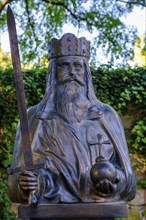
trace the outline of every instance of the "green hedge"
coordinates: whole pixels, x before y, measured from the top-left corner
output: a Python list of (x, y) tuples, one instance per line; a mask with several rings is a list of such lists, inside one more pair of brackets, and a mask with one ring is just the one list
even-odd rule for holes
[[(91, 68), (93, 79), (94, 86), (97, 97), (102, 101), (114, 107), (117, 112), (122, 116), (128, 113), (131, 114), (137, 114), (138, 116), (134, 121), (130, 129), (127, 133), (128, 134), (127, 139), (129, 146), (130, 151), (136, 150), (137, 152), (141, 152), (142, 154), (146, 154), (146, 118), (145, 114), (146, 110), (146, 68), (135, 68), (133, 69), (129, 67), (116, 69), (114, 70), (108, 67), (102, 66), (96, 70)], [(10, 211), (11, 204), (8, 198), (7, 191), (7, 181), (6, 168), (9, 164), (11, 160), (13, 149), (15, 137), (16, 128), (18, 120), (17, 106), (16, 101), (15, 91), (12, 70), (8, 69), (4, 70), (0, 69), (0, 95), (1, 99), (0, 106), (0, 159), (1, 162), (0, 165), (0, 219), (8, 220), (14, 218)], [(38, 69), (36, 70), (30, 70), (23, 73), (26, 96), (27, 106), (29, 107), (34, 105), (40, 101), (44, 94), (45, 88), (46, 69)]]
[(110, 105), (118, 112), (120, 116), (128, 115), (133, 115), (135, 119), (129, 131), (126, 132), (127, 139), (130, 149), (134, 149), (140, 152), (146, 156), (146, 68), (137, 68), (139, 67), (133, 69), (129, 67), (126, 68), (112, 69), (103, 66), (96, 70), (92, 70), (93, 80), (94, 86), (96, 93), (97, 97), (102, 101)]
[[(16, 100), (16, 94), (14, 85), (13, 72), (10, 68), (5, 70), (0, 69), (0, 126), (0, 181), (0, 219), (3, 220), (16, 219), (15, 215), (10, 212), (11, 203), (8, 198), (7, 185), (7, 179), (6, 168), (10, 163), (12, 156), (15, 138), (16, 129), (18, 121), (18, 114)], [(23, 74), (24, 82), (26, 93), (27, 106), (29, 107), (34, 105), (40, 101), (43, 96), (45, 88), (45, 84), (46, 70), (39, 70), (25, 71)]]

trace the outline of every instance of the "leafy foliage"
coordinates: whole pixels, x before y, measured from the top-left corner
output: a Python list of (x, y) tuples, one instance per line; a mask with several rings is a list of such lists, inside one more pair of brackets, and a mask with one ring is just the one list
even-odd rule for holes
[(146, 179), (138, 179), (137, 183), (138, 187), (138, 189), (146, 189)]
[(0, 219), (3, 220), (15, 220), (16, 218), (15, 214), (11, 212), (11, 203), (8, 197), (7, 180), (7, 175), (4, 169), (0, 169)]
[[(144, 155), (146, 152), (146, 145), (145, 138), (146, 126), (145, 128), (146, 120), (145, 116), (146, 106), (146, 68), (139, 68), (131, 69), (130, 67), (117, 69), (111, 69), (108, 65), (108, 67), (103, 66), (95, 70), (96, 69), (91, 68), (93, 77), (93, 81), (96, 94), (99, 99), (104, 102), (114, 107), (117, 112), (122, 116), (126, 114), (136, 115), (135, 119), (132, 124), (129, 131), (126, 132), (128, 140), (130, 152), (134, 151), (139, 152)], [(16, 100), (14, 85), (12, 70), (8, 69), (4, 70), (0, 69), (0, 95), (1, 99), (0, 106), (0, 159), (0, 190), (1, 188), (0, 196), (0, 219), (6, 219), (4, 220), (14, 219), (14, 216), (10, 214), (10, 202), (8, 198), (7, 189), (7, 181), (6, 168), (11, 161), (14, 143), (16, 127), (17, 127), (18, 118)], [(40, 69), (34, 70), (35, 69), (23, 72), (24, 83), (25, 85), (27, 106), (29, 107), (34, 105), (38, 103), (42, 98), (45, 90), (46, 69)], [(142, 163), (141, 161), (141, 157), (136, 156), (137, 161), (141, 163), (140, 168), (144, 170), (144, 162), (145, 160), (142, 156)], [(134, 168), (137, 169), (136, 165), (134, 163)]]
[(146, 116), (145, 118), (146, 112), (146, 68), (138, 68), (132, 69), (129, 67), (126, 68), (112, 69), (103, 66), (93, 71), (93, 78), (94, 86), (96, 93), (97, 97), (102, 101), (112, 106), (121, 116), (128, 115), (132, 115), (135, 120), (134, 120), (130, 131), (127, 131), (127, 140), (129, 145), (131, 149), (137, 150), (146, 156)]
[(139, 153), (140, 151), (137, 152), (136, 148), (135, 150), (130, 149), (130, 159), (133, 169), (138, 176), (140, 175), (138, 174), (143, 174), (141, 175), (145, 174), (146, 170), (145, 172), (146, 157), (143, 153)]
[[(11, 69), (7, 69), (6, 71), (0, 70), (0, 94), (1, 98), (0, 107), (0, 139), (0, 147), (1, 145), (0, 154), (0, 158), (1, 164), (5, 167), (7, 167), (10, 161), (13, 149), (14, 142), (15, 136), (15, 132), (18, 121), (17, 105), (15, 91), (14, 85), (13, 74)], [(38, 69), (35, 73), (32, 69), (32, 71), (26, 71), (24, 74), (24, 83), (26, 91), (27, 106), (29, 107), (38, 103), (39, 101), (43, 96), (43, 94), (45, 86), (45, 80), (46, 70), (41, 70), (41, 74)]]
[(135, 140), (134, 142), (132, 141), (131, 140), (132, 144), (131, 142), (132, 146), (136, 149), (139, 149), (141, 151), (145, 154), (146, 154), (146, 146), (145, 148), (146, 142), (146, 117), (145, 117), (141, 120), (140, 120), (137, 122), (136, 123), (131, 132), (132, 132), (133, 135)]
[(97, 96), (101, 100), (106, 103), (114, 107), (116, 111), (120, 114), (131, 110), (138, 109), (141, 111), (141, 108), (144, 114), (146, 110), (142, 108), (142, 107), (142, 106), (146, 106), (146, 76), (145, 72), (146, 68), (138, 68), (138, 67), (133, 69), (129, 66), (117, 69), (113, 69), (109, 66), (102, 66), (96, 70), (93, 70), (93, 80), (94, 86)]
[[(0, 95), (1, 99), (0, 106), (0, 162), (1, 160), (0, 167), (0, 219), (4, 220), (15, 219), (15, 215), (11, 214), (10, 208), (11, 204), (8, 197), (7, 186), (7, 179), (6, 168), (10, 163), (12, 156), (15, 138), (15, 134), (18, 121), (18, 117), (16, 99), (12, 69), (8, 69), (4, 70), (0, 69)], [(45, 82), (46, 70), (40, 69), (42, 70), (38, 70), (26, 71), (23, 75), (26, 92), (27, 107), (29, 107), (39, 102), (43, 95), (45, 87)]]
[[(101, 48), (102, 46), (103, 52), (112, 60), (120, 58), (118, 57), (123, 57), (123, 62), (130, 58), (133, 50), (133, 44), (137, 38), (136, 31), (134, 27), (130, 27), (123, 23), (122, 18), (133, 10), (134, 6), (145, 7), (145, 0), (126, 1), (118, 0), (92, 0), (88, 1), (78, 0), (31, 0), (7, 0), (5, 5), (10, 1), (12, 6), (20, 33), (19, 38), (22, 53), (24, 61), (31, 61), (35, 60), (37, 63), (43, 56), (47, 56), (46, 49), (47, 44), (48, 40), (52, 37), (59, 37), (62, 35), (64, 23), (72, 24), (80, 30), (87, 29), (91, 33), (96, 32), (96, 35), (93, 41), (93, 53), (95, 52), (95, 48)], [(0, 6), (1, 15), (0, 24), (1, 29), (6, 29), (6, 10)]]

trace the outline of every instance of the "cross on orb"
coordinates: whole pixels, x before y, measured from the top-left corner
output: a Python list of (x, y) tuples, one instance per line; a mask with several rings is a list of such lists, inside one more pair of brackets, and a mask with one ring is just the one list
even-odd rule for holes
[(111, 144), (110, 140), (102, 141), (102, 135), (101, 134), (97, 134), (97, 136), (98, 142), (93, 142), (95, 143), (90, 142), (88, 143), (90, 147), (97, 145), (99, 146), (99, 157), (102, 156), (102, 152), (101, 148), (103, 144)]

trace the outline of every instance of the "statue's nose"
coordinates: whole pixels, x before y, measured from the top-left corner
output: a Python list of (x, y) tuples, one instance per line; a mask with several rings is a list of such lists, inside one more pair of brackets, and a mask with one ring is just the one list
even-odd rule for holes
[(75, 76), (76, 74), (75, 68), (72, 66), (70, 68), (70, 74), (71, 76)]

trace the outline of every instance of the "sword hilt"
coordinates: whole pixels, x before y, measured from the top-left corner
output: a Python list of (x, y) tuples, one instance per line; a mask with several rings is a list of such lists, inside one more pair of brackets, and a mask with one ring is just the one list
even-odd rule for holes
[[(20, 167), (12, 168), (11, 167), (7, 168), (7, 172), (9, 176), (10, 175), (20, 172), (29, 171), (35, 171), (33, 170), (44, 168), (44, 164), (42, 163), (38, 164), (32, 164), (25, 166)], [(38, 203), (38, 199), (35, 193), (35, 190), (34, 190), (29, 193), (28, 204), (30, 207), (36, 207)]]
[(8, 166), (7, 171), (8, 175), (11, 175), (15, 173), (26, 171), (32, 171), (38, 169), (44, 168), (44, 164), (42, 163), (38, 164), (30, 164), (25, 166), (13, 168), (9, 167)]

